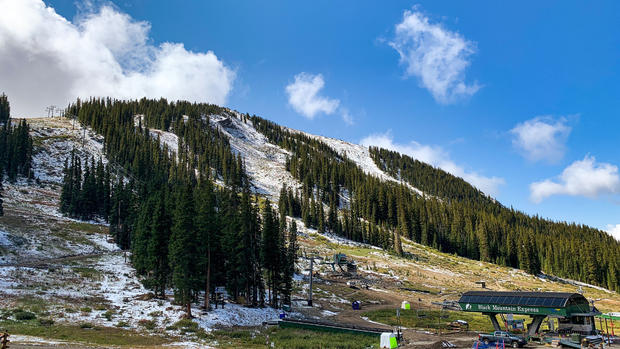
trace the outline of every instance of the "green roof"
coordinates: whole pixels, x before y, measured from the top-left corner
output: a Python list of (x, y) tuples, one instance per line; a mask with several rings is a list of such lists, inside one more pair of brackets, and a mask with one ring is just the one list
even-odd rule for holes
[(469, 291), (462, 295), (458, 303), (464, 311), (495, 313), (514, 313), (534, 315), (552, 315), (569, 316), (573, 313), (586, 313), (590, 312), (590, 307), (587, 299), (578, 293), (542, 292), (512, 292), (490, 291)]

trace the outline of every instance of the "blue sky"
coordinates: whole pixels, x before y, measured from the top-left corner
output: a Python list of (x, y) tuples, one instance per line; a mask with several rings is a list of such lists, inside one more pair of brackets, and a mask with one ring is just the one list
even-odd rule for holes
[[(368, 1), (128, 1), (100, 2), (78, 5), (73, 1), (57, 0), (44, 2), (71, 24), (56, 23), (60, 33), (75, 30), (78, 48), (90, 45), (88, 39), (108, 48), (120, 68), (107, 75), (118, 74), (136, 94), (164, 94), (214, 102), (305, 131), (363, 144), (376, 144), (406, 152), (470, 180), (508, 206), (553, 219), (577, 222), (620, 232), (620, 191), (618, 141), (620, 102), (620, 3), (612, 1), (585, 2), (535, 1), (528, 2)], [(68, 96), (37, 91), (46, 102), (82, 94), (109, 91), (74, 79), (66, 81)], [(188, 69), (188, 85), (156, 88), (171, 70), (166, 68), (179, 61)], [(55, 59), (79, 66), (89, 78), (88, 62), (101, 58), (95, 54), (85, 62), (55, 52)], [(41, 10), (34, 0), (26, 0), (30, 5), (13, 9), (16, 17)], [(16, 89), (17, 110), (34, 115)], [(8, 47), (19, 53), (33, 51), (17, 39)], [(32, 37), (45, 37), (34, 28), (18, 28)], [(39, 13), (43, 21), (58, 22), (58, 18)], [(150, 60), (137, 58), (126, 52), (143, 52)], [(10, 90), (0, 78), (0, 90)], [(24, 71), (39, 71), (28, 66)], [(163, 47), (164, 42), (178, 45)]]

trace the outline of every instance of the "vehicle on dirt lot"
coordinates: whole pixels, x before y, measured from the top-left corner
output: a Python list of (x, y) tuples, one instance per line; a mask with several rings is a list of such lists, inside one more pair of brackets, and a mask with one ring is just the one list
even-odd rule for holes
[(517, 336), (505, 331), (496, 331), (491, 334), (479, 334), (479, 340), (487, 344), (491, 342), (498, 342), (503, 343), (507, 346), (511, 346), (514, 348), (523, 347), (527, 342), (523, 337)]

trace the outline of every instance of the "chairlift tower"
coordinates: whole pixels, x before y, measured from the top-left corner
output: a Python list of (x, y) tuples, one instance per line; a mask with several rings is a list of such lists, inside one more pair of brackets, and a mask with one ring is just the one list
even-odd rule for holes
[(310, 261), (310, 268), (305, 270), (307, 270), (310, 272), (309, 289), (308, 295), (309, 295), (307, 302), (307, 306), (311, 307), (313, 306), (312, 292), (313, 282), (313, 274), (314, 260), (317, 259), (321, 259), (321, 257), (315, 254), (313, 255), (307, 256), (304, 252), (304, 255), (300, 258), (306, 259)]

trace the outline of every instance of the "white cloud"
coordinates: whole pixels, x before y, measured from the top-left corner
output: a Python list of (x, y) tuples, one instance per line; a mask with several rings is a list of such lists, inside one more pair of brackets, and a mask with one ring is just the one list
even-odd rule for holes
[(477, 83), (469, 84), (465, 83), (465, 71), (470, 64), (469, 58), (476, 50), (476, 44), (467, 40), (457, 33), (447, 30), (439, 24), (432, 24), (421, 12), (406, 10), (403, 15), (403, 21), (396, 25), (395, 36), (388, 44), (399, 53), (401, 63), (406, 66), (406, 75), (419, 77), (420, 85), (429, 90), (437, 102), (448, 104), (460, 98), (471, 96), (481, 88)]
[(340, 110), (342, 117), (343, 121), (348, 125), (353, 125), (354, 123), (354, 119), (347, 108), (341, 107)]
[(163, 97), (173, 100), (181, 99), (219, 104), (225, 104), (235, 78), (235, 72), (229, 68), (212, 52), (191, 52), (178, 43), (164, 43), (158, 46), (150, 44), (149, 34), (150, 23), (134, 20), (128, 15), (120, 12), (109, 6), (103, 6), (98, 11), (80, 15), (73, 24), (39, 0), (0, 0), (0, 87), (10, 98), (13, 116), (36, 116), (45, 114), (44, 107), (51, 104), (63, 106), (78, 97), (107, 96), (126, 99), (146, 97), (155, 98)]
[(396, 151), (400, 153), (408, 155), (417, 160), (430, 164), (454, 175), (460, 177), (489, 195), (495, 196), (499, 191), (499, 186), (504, 184), (503, 178), (495, 177), (487, 177), (475, 172), (467, 170), (453, 161), (445, 150), (438, 146), (423, 145), (415, 141), (405, 144), (394, 143), (391, 133), (389, 131), (381, 134), (373, 134), (361, 140), (360, 144), (367, 146), (375, 146)]
[(510, 132), (513, 136), (512, 142), (514, 147), (520, 151), (522, 155), (531, 161), (545, 160), (551, 163), (557, 163), (564, 155), (566, 148), (566, 141), (571, 131), (571, 127), (568, 126), (565, 118), (561, 118), (556, 120), (550, 117), (537, 117), (516, 125)]
[(620, 178), (618, 174), (618, 167), (608, 163), (596, 163), (595, 157), (589, 156), (585, 156), (583, 160), (576, 161), (564, 169), (562, 173), (555, 179), (548, 179), (543, 181), (535, 182), (530, 185), (531, 200), (537, 203), (548, 197), (555, 195), (561, 195), (582, 196), (590, 198), (595, 198), (601, 195), (608, 194), (612, 194), (620, 192)]
[(325, 97), (319, 95), (320, 90), (324, 87), (325, 83), (322, 74), (313, 75), (308, 73), (302, 72), (294, 76), (294, 82), (286, 86), (285, 90), (288, 95), (290, 104), (294, 110), (308, 118), (313, 119), (317, 113), (322, 112), (328, 115), (334, 113), (337, 109), (340, 103), (339, 99), (332, 99)]
[(620, 224), (614, 224), (616, 225), (610, 224), (608, 224), (607, 227), (606, 232), (617, 240), (620, 241)]

